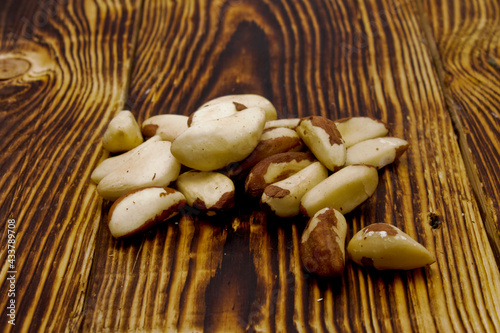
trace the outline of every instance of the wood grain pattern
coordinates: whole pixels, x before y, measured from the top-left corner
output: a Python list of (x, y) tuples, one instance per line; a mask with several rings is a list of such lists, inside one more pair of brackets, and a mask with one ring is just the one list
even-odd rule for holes
[[(342, 280), (327, 282), (318, 280), (302, 271), (297, 251), (304, 219), (277, 219), (256, 211), (253, 204), (243, 204), (228, 216), (208, 220), (200, 216), (181, 218), (149, 233), (143, 240), (126, 243), (113, 241), (103, 230), (104, 245), (98, 252), (100, 273), (93, 284), (85, 330), (160, 330), (236, 332), (240, 331), (279, 332), (388, 331), (495, 331), (500, 329), (499, 274), (467, 175), (464, 164), (429, 51), (422, 41), (425, 37), (414, 2), (358, 1), (354, 2), (288, 1), (233, 1), (148, 2), (144, 4), (143, 22), (152, 22), (141, 29), (128, 104), (141, 120), (162, 112), (188, 114), (203, 102), (216, 96), (233, 93), (258, 93), (273, 100), (281, 117), (320, 114), (334, 119), (351, 115), (369, 115), (389, 122), (393, 135), (409, 140), (411, 148), (399, 163), (380, 172), (381, 182), (375, 196), (347, 218), (351, 221), (350, 235), (369, 223), (383, 221), (395, 224), (434, 252), (438, 262), (425, 269), (408, 272), (372, 272), (349, 264)], [(168, 264), (143, 286), (139, 266), (146, 272), (159, 263), (151, 253), (158, 247), (168, 249)], [(161, 283), (167, 304), (151, 318), (143, 304), (154, 304)], [(442, 222), (440, 228), (432, 229), (430, 215)], [(199, 270), (200, 260), (209, 252), (211, 259)], [(126, 268), (132, 257), (137, 263), (134, 272)], [(113, 257), (105, 256), (109, 247), (114, 249)]]
[[(500, 275), (471, 183), (457, 138), (455, 124), (435, 68), (418, 2), (399, 0), (314, 1), (234, 0), (138, 1), (126, 0), (48, 0), (29, 7), (23, 1), (8, 1), (0, 7), (0, 78), (0, 100), (0, 163), (0, 217), (17, 219), (17, 326), (10, 326), (0, 318), (0, 330), (111, 332), (131, 331), (232, 332), (409, 332), (491, 332), (500, 331)], [(368, 224), (382, 221), (396, 225), (436, 254), (436, 264), (409, 272), (376, 272), (348, 263), (342, 280), (321, 281), (303, 271), (298, 254), (298, 241), (305, 224), (303, 217), (280, 219), (261, 212), (257, 204), (239, 193), (237, 207), (229, 214), (208, 218), (190, 210), (141, 236), (126, 240), (113, 240), (105, 224), (110, 204), (99, 199), (88, 176), (101, 158), (100, 138), (113, 113), (121, 107), (131, 109), (140, 121), (152, 115), (164, 113), (188, 114), (209, 98), (232, 93), (258, 93), (272, 100), (282, 117), (324, 115), (333, 119), (354, 115), (368, 115), (388, 122), (393, 135), (409, 140), (410, 148), (397, 163), (380, 171), (380, 184), (374, 196), (347, 217), (350, 224), (349, 237)], [(6, 309), (6, 248), (0, 248), (0, 307)], [(8, 63), (4, 59), (22, 58), (31, 62), (27, 73), (23, 60)]]
[[(107, 122), (121, 104), (129, 73), (131, 46), (134, 29), (133, 16), (138, 5), (133, 1), (6, 1), (1, 3), (0, 37), (0, 61), (5, 63), (10, 59), (19, 59), (30, 64), (28, 70), (15, 76), (4, 75), (0, 83), (0, 146), (0, 216), (3, 227), (9, 217), (16, 220), (15, 302), (16, 306), (16, 326), (7, 323), (6, 305), (9, 301), (7, 275), (7, 228), (1, 228), (2, 246), (0, 250), (1, 270), (0, 304), (2, 311), (0, 331), (76, 331), (82, 319), (100, 219), (101, 201), (90, 184), (89, 175), (101, 157), (99, 143)], [(7, 72), (12, 69), (11, 65), (5, 67)]]
[(500, 180), (497, 174), (500, 157), (500, 79), (500, 4), (496, 1), (423, 1), (423, 9), (432, 34), (436, 42), (436, 51), (440, 56), (436, 59), (449, 109), (458, 132), (463, 154), (487, 230), (498, 262), (500, 262)]

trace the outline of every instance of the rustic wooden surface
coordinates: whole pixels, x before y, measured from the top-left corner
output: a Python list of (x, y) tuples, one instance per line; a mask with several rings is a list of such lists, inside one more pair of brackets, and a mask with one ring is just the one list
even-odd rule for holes
[(500, 192), (498, 172), (500, 161), (500, 9), (500, 2), (491, 0), (455, 2), (450, 1), (424, 1), (423, 10), (425, 20), (429, 23), (430, 31), (435, 38), (435, 44), (431, 46), (438, 67), (438, 71), (449, 110), (458, 132), (459, 141), (467, 169), (492, 246), (498, 263), (500, 259)]
[[(49, 0), (45, 1), (7, 0), (0, 5), (0, 179), (0, 215), (3, 221), (16, 219), (16, 326), (9, 325), (6, 309), (8, 299), (7, 228), (1, 230), (0, 302), (2, 331), (113, 331), (297, 332), (366, 331), (401, 332), (500, 331), (500, 276), (494, 253), (499, 245), (498, 226), (498, 143), (498, 42), (498, 3), (490, 0), (433, 2), (368, 0), (348, 1), (173, 1)], [(380, 184), (375, 195), (347, 217), (351, 225), (349, 236), (367, 224), (384, 221), (398, 226), (427, 247), (438, 261), (427, 268), (408, 272), (372, 272), (348, 263), (343, 279), (329, 282), (319, 281), (302, 270), (296, 249), (304, 219), (278, 219), (264, 214), (242, 197), (233, 213), (215, 218), (184, 215), (131, 240), (117, 241), (111, 237), (104, 222), (109, 203), (100, 200), (88, 176), (103, 157), (99, 141), (110, 118), (121, 108), (131, 109), (139, 120), (161, 113), (189, 114), (206, 99), (230, 93), (258, 93), (272, 100), (282, 117), (322, 114), (333, 119), (353, 115), (369, 115), (388, 122), (393, 135), (407, 139), (411, 146), (398, 163), (380, 171)], [(430, 226), (430, 212), (441, 223), (437, 229)]]
[[(23, 59), (31, 64), (28, 71), (8, 78), (10, 65), (0, 84), (0, 170), (0, 212), (2, 228), (0, 305), (2, 309), (1, 331), (75, 331), (80, 327), (88, 299), (87, 292), (96, 250), (102, 203), (88, 180), (91, 172), (101, 156), (99, 143), (107, 122), (123, 103), (129, 81), (139, 1), (14, 1), (6, 0), (0, 4), (0, 59)], [(8, 325), (6, 306), (9, 301), (7, 279), (7, 219), (16, 219), (16, 286), (16, 326)]]

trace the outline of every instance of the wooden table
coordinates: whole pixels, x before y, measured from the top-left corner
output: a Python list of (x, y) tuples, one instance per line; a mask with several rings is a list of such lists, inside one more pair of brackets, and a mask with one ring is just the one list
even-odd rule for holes
[[(167, 0), (2, 0), (0, 7), (0, 216), (1, 220), (0, 323), (1, 331), (35, 332), (74, 331), (293, 332), (365, 331), (370, 332), (500, 332), (500, 175), (500, 3), (495, 0), (393, 0), (322, 1), (260, 0), (171, 1)], [(355, 115), (372, 116), (388, 123), (393, 135), (409, 140), (410, 148), (398, 162), (380, 172), (380, 184), (375, 195), (347, 217), (350, 224), (349, 236), (364, 226), (378, 221), (396, 225), (427, 247), (438, 260), (427, 268), (406, 272), (372, 272), (349, 263), (342, 279), (324, 283), (302, 271), (296, 247), (304, 219), (277, 219), (241, 202), (232, 215), (211, 220), (184, 215), (129, 241), (116, 241), (109, 235), (105, 216), (110, 204), (100, 199), (88, 176), (104, 157), (100, 141), (110, 119), (120, 109), (130, 109), (140, 122), (149, 116), (165, 113), (190, 114), (201, 103), (219, 95), (255, 92), (272, 100), (281, 118), (323, 114), (333, 119)], [(9, 325), (9, 306), (14, 299), (15, 326)], [(15, 235), (14, 252), (8, 252), (9, 233)]]

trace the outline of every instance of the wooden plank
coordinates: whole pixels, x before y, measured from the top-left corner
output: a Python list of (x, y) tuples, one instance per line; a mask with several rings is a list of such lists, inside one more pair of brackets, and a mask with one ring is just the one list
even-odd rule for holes
[(457, 130), (463, 154), (481, 211), (490, 240), (498, 262), (500, 261), (500, 179), (497, 175), (500, 158), (500, 79), (500, 56), (498, 51), (500, 43), (500, 4), (496, 1), (485, 0), (481, 1), (423, 1), (423, 10), (430, 37), (435, 43), (431, 45), (435, 52), (435, 59), (440, 75), (449, 110)]
[[(0, 331), (77, 331), (83, 319), (89, 275), (92, 267), (102, 202), (90, 184), (89, 175), (101, 158), (100, 141), (105, 127), (116, 110), (121, 108), (130, 70), (135, 18), (138, 1), (67, 1), (63, 0), (17, 1), (3, 0), (0, 11), (0, 65), (1, 69), (0, 92), (0, 195), (1, 239), (0, 306), (2, 310)], [(7, 219), (15, 220), (15, 261), (11, 268), (7, 261)], [(15, 326), (8, 324), (7, 307), (15, 300)], [(12, 280), (6, 280), (12, 275), (15, 279), (15, 295), (8, 296)]]
[[(479, 210), (472, 191), (450, 119), (421, 27), (419, 14), (414, 2), (365, 0), (328, 2), (318, 1), (220, 1), (151, 1), (145, 3), (138, 49), (128, 105), (141, 120), (151, 115), (170, 112), (188, 114), (204, 101), (216, 96), (233, 93), (257, 93), (272, 99), (281, 117), (320, 114), (334, 119), (351, 115), (369, 115), (389, 122), (393, 135), (409, 140), (411, 147), (398, 163), (382, 171), (380, 185), (375, 195), (356, 211), (346, 216), (351, 224), (349, 236), (369, 223), (382, 221), (397, 225), (431, 250), (438, 261), (428, 268), (407, 272), (372, 272), (349, 263), (342, 280), (328, 282), (320, 281), (302, 271), (297, 250), (298, 240), (305, 221), (301, 218), (281, 220), (264, 214), (241, 196), (234, 215), (208, 219), (198, 216), (183, 216), (130, 241), (114, 241), (106, 230), (102, 230), (84, 328), (91, 331), (144, 330), (214, 331), (411, 331), (500, 331), (500, 278)], [(431, 214), (442, 223), (433, 229)]]

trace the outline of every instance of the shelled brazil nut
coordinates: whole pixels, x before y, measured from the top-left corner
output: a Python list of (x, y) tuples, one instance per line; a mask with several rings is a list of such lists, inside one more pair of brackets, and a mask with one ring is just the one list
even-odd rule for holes
[(110, 122), (105, 133), (104, 133), (102, 141), (103, 147), (107, 150), (113, 153), (119, 153), (127, 151), (136, 147), (142, 143), (143, 139), (140, 128), (133, 115), (130, 111), (126, 110), (119, 112)]
[(132, 191), (124, 195), (114, 202), (109, 212), (108, 219), (108, 226), (112, 235), (116, 238), (121, 238), (126, 237), (145, 231), (169, 218), (178, 214), (186, 202), (185, 197), (178, 191), (174, 189), (166, 187), (147, 187)]
[(264, 129), (257, 145), (249, 156), (243, 160), (236, 162), (232, 165), (227, 166), (224, 173), (230, 177), (237, 177), (241, 175), (246, 175), (250, 169), (262, 160), (266, 158), (280, 153), (291, 152), (297, 152), (302, 150), (304, 146), (302, 141), (294, 130), (288, 128), (278, 127), (272, 128)]
[(156, 135), (160, 136), (162, 140), (168, 141), (172, 141), (183, 132), (187, 129), (188, 125), (188, 117), (184, 115), (170, 114), (159, 115), (153, 116), (145, 120), (142, 124), (141, 131), (144, 137), (152, 137)]
[(355, 144), (348, 148), (345, 165), (362, 164), (366, 164), (374, 166), (379, 169), (393, 162), (401, 156), (406, 150), (409, 147), (408, 142), (402, 139), (393, 137), (378, 137), (380, 138), (369, 139)]
[(283, 217), (290, 217), (298, 215), (300, 212), (300, 207), (301, 199), (304, 194), (321, 182), (327, 177), (328, 173), (326, 168), (319, 162), (315, 162), (310, 165), (290, 176), (280, 181), (270, 184), (265, 188), (261, 198), (262, 205), (268, 208), (278, 216)]
[(277, 119), (277, 111), (273, 104), (269, 100), (262, 96), (255, 94), (238, 94), (234, 95), (227, 95), (218, 97), (210, 100), (202, 105), (198, 110), (201, 110), (205, 108), (210, 107), (214, 105), (220, 105), (226, 103), (232, 103), (238, 112), (246, 108), (250, 108), (257, 107), (263, 110), (265, 114), (266, 121), (272, 121)]
[(245, 191), (252, 197), (260, 197), (268, 185), (284, 179), (296, 173), (316, 161), (314, 157), (311, 153), (301, 152), (287, 152), (272, 155), (262, 160), (253, 167), (247, 177), (245, 183)]
[(235, 189), (233, 181), (228, 177), (220, 173), (215, 172), (199, 171), (192, 170), (184, 173), (179, 176), (176, 182), (176, 186), (179, 190), (186, 198), (187, 203), (191, 206), (204, 212), (208, 215), (214, 215), (219, 212), (228, 210), (234, 207), (234, 203)]
[(346, 148), (343, 139), (334, 122), (324, 117), (316, 116), (311, 116), (302, 119), (297, 126), (296, 130), (300, 137), (315, 156), (323, 165), (331, 171), (337, 171), (345, 164), (346, 156)]
[(308, 222), (302, 234), (300, 242), (300, 255), (302, 263), (307, 271), (325, 278), (337, 277), (342, 275), (345, 267), (345, 243), (348, 227), (344, 216), (336, 210), (330, 207), (326, 207), (317, 212)]
[(263, 110), (257, 107), (245, 109), (229, 116), (210, 120), (203, 122), (193, 124), (175, 139), (172, 144), (171, 151), (177, 160), (184, 165), (190, 168), (202, 171), (211, 171), (223, 168), (232, 163), (240, 161), (249, 156), (258, 144), (264, 128), (265, 120), (265, 114)]
[(130, 150), (125, 153), (108, 158), (101, 162), (94, 170), (91, 175), (91, 179), (94, 183), (98, 184), (103, 178), (111, 172), (117, 169), (124, 164), (131, 158), (140, 150), (154, 143), (163, 139), (159, 136), (154, 136), (149, 139), (140, 145)]
[(409, 270), (426, 266), (436, 261), (433, 256), (427, 249), (397, 227), (384, 223), (374, 223), (364, 228), (355, 234), (348, 244), (347, 250), (351, 259), (359, 265), (363, 266), (372, 267), (379, 270)]
[(368, 165), (350, 165), (334, 173), (314, 187), (303, 196), (300, 203), (301, 212), (305, 215), (311, 217), (318, 211), (323, 208), (331, 206), (343, 214), (349, 213), (370, 197), (375, 192), (379, 180), (377, 170), (375, 167)]
[(172, 182), (176, 180), (179, 174), (181, 166), (177, 159), (173, 156), (170, 150), (171, 143), (167, 141), (157, 141), (137, 151), (124, 163), (101, 179), (97, 186), (97, 191), (103, 198), (113, 201), (129, 192), (140, 188), (152, 186), (167, 186)]
[[(379, 180), (379, 170), (398, 159), (409, 148), (408, 141), (394, 137), (388, 137), (389, 127), (382, 121), (369, 117), (355, 117), (333, 120), (320, 116), (278, 119), (275, 106), (264, 97), (252, 94), (222, 96), (209, 100), (188, 115), (157, 115), (145, 120), (140, 128), (130, 111), (119, 112), (109, 125), (103, 139), (103, 148), (120, 155), (110, 157), (97, 166), (91, 176), (99, 194), (105, 199), (115, 201), (109, 213), (109, 230), (115, 238), (127, 237), (139, 233), (180, 213), (186, 214), (196, 212), (209, 216), (238, 207), (237, 186), (243, 187), (247, 197), (260, 198), (260, 205), (270, 214), (285, 218), (303, 214), (304, 226), (299, 245), (299, 253), (303, 266), (309, 273), (325, 278), (342, 277), (347, 258), (359, 265), (383, 269), (412, 269), (431, 264), (435, 259), (428, 250), (397, 228), (387, 223), (370, 225), (359, 232), (349, 241), (346, 254), (346, 240), (348, 224), (344, 216), (368, 200), (375, 193)], [(186, 204), (197, 210), (181, 209)]]
[(342, 137), (347, 148), (357, 143), (370, 139), (386, 136), (389, 132), (389, 127), (381, 121), (370, 117), (349, 117), (336, 120), (335, 121), (336, 126)]

